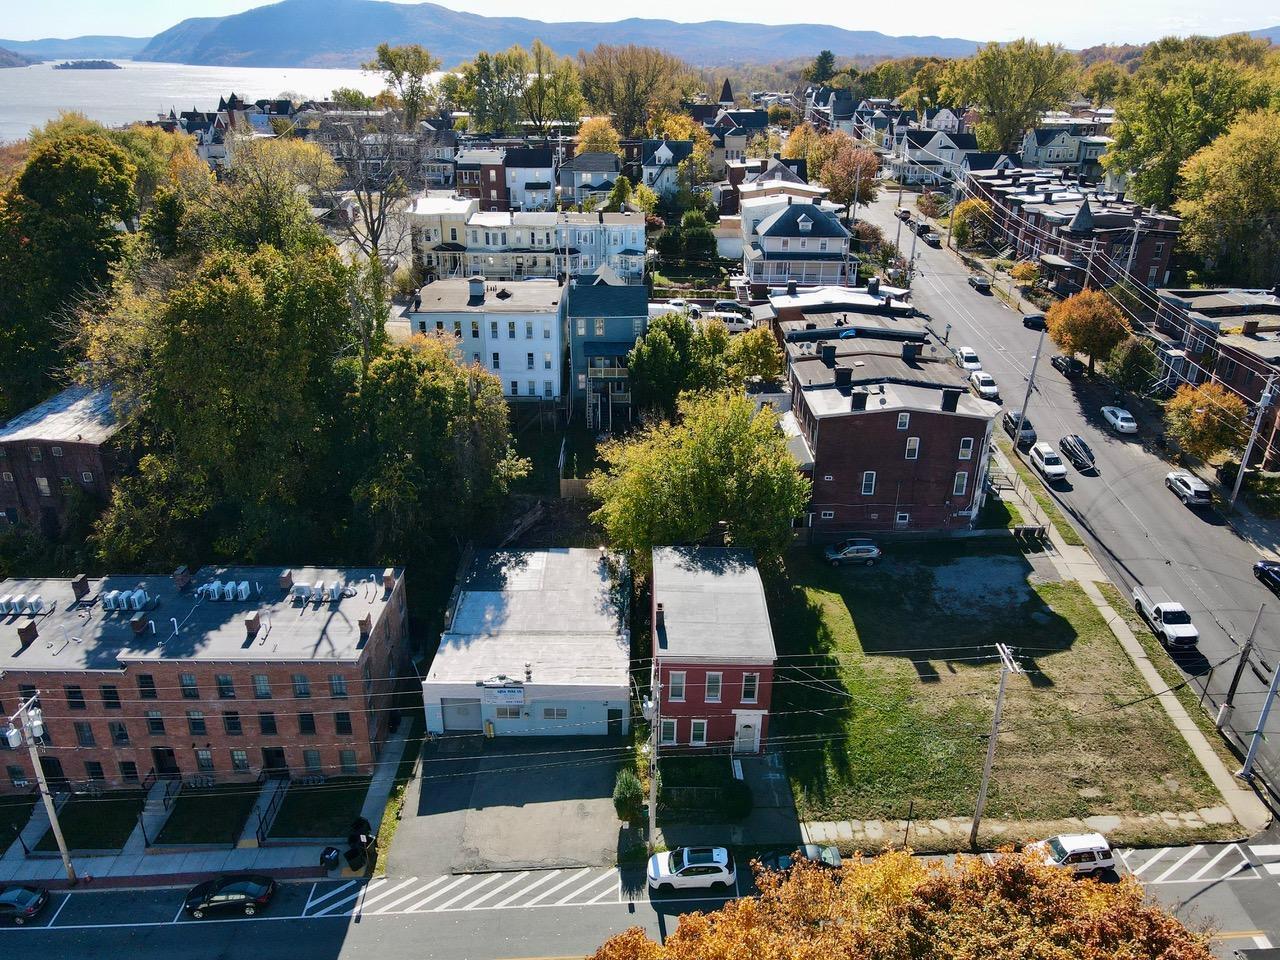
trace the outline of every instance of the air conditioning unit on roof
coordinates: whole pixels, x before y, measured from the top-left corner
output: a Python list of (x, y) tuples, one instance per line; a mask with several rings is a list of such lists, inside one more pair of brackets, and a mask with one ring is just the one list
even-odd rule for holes
[(250, 593), (249, 581), (243, 580), (238, 584), (236, 592), (238, 600), (245, 600), (249, 599)]
[(205, 594), (208, 600), (221, 600), (221, 581), (215, 580), (205, 585)]
[(128, 608), (135, 611), (143, 610), (147, 606), (149, 598), (145, 590), (139, 588), (127, 594), (127, 598)]
[(28, 610), (30, 613), (37, 614), (43, 613), (45, 609), (45, 603), (41, 595), (33, 595), (28, 602)]
[(236, 594), (236, 582), (228, 580), (222, 587), (223, 593), (223, 599), (228, 600), (234, 599)]
[(26, 607), (27, 601), (26, 595), (17, 595), (12, 598), (8, 612), (15, 614), (19, 614), (24, 612)]
[(305, 603), (310, 599), (311, 589), (311, 585), (304, 583), (298, 583), (293, 585), (291, 592), (292, 597)]
[(117, 609), (118, 590), (111, 590), (101, 594), (102, 605), (104, 610), (113, 610)]

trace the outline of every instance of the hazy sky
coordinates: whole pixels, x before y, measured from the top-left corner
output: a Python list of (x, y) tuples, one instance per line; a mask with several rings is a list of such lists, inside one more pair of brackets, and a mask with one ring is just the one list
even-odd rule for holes
[[(906, 7), (895, 4), (852, 4), (830, 0), (815, 0), (808, 4), (778, 4), (772, 0), (740, 0), (716, 5), (716, 9), (682, 0), (648, 0), (643, 6), (644, 16), (688, 21), (721, 18), (747, 22), (813, 22), (896, 34), (931, 34), (982, 40), (1005, 40), (1024, 35), (1077, 47), (1102, 42), (1140, 42), (1171, 33), (1223, 33), (1280, 25), (1280, 11), (1275, 0), (1223, 0), (1214, 4), (1198, 0), (1075, 0), (1067, 4), (957, 0), (921, 0)], [(43, 0), (34, 4), (11, 0), (0, 23), (0, 36), (17, 39), (98, 34), (150, 36), (187, 17), (224, 15), (262, 5), (262, 0)], [(442, 0), (443, 6), (489, 15), (536, 17), (547, 20), (617, 19), (617, 8), (551, 1), (531, 6), (526, 0)]]

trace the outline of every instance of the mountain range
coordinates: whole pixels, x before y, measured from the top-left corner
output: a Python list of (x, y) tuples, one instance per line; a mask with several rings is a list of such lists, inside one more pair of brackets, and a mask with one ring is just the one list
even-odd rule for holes
[(146, 46), (150, 39), (118, 36), (88, 35), (68, 39), (50, 38), (31, 40), (0, 40), (0, 47), (21, 55), (31, 60), (80, 59), (90, 58), (125, 59), (133, 58)]

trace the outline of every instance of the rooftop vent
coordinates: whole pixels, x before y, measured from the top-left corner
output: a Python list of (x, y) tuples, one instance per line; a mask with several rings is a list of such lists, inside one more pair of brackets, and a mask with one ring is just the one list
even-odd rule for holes
[(951, 389), (942, 390), (941, 405), (941, 410), (945, 412), (955, 412), (958, 406), (958, 402), (962, 391)]
[(18, 631), (17, 630), (21, 649), (25, 650), (36, 640), (39, 634), (36, 622), (33, 620), (19, 626)]
[(382, 578), (384, 590), (391, 591), (395, 589), (396, 578), (394, 568), (389, 567), (384, 569)]
[(846, 387), (850, 385), (852, 380), (852, 370), (847, 367), (840, 367), (835, 370), (835, 385), (838, 387)]
[(89, 592), (89, 585), (87, 575), (82, 573), (73, 578), (71, 582), (74, 597), (77, 602), (83, 599)]

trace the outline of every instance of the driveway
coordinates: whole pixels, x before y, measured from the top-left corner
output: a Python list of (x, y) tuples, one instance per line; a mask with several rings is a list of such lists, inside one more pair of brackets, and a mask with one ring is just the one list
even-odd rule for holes
[(392, 846), (386, 872), (393, 875), (423, 875), (430, 872), (476, 872), (595, 866), (615, 863), (621, 829), (611, 800), (616, 772), (630, 744), (617, 738), (529, 738), (494, 740), (467, 737), (444, 739), (424, 750), (422, 772), (406, 797), (405, 812)]

